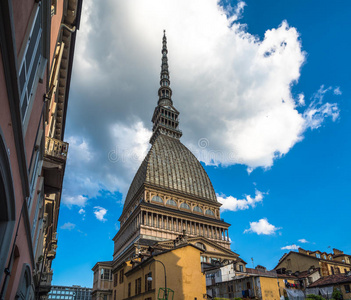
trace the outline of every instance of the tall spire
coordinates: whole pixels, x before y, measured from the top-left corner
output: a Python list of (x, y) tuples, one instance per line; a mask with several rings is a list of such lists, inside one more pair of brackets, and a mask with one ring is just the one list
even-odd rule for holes
[(172, 93), (172, 91), (170, 87), (170, 80), (168, 66), (168, 59), (167, 55), (168, 53), (167, 46), (167, 42), (166, 33), (164, 29), (164, 33), (162, 43), (162, 60), (160, 78), (160, 87), (158, 91), (159, 99), (158, 104), (161, 105), (173, 105), (173, 103), (171, 99)]
[(162, 41), (162, 60), (160, 78), (160, 87), (158, 91), (159, 100), (158, 101), (158, 105), (155, 109), (152, 121), (154, 123), (153, 128), (153, 134), (150, 140), (151, 145), (161, 133), (162, 134), (178, 139), (182, 136), (182, 132), (178, 129), (179, 123), (178, 117), (179, 113), (173, 106), (172, 95), (172, 91), (170, 87), (170, 79), (168, 67), (168, 60), (167, 56), (168, 52), (167, 47), (167, 39), (165, 29)]

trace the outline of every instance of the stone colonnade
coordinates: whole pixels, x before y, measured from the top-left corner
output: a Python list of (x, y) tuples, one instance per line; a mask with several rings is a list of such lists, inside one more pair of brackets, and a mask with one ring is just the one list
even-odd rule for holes
[(143, 225), (161, 229), (171, 230), (170, 231), (182, 233), (184, 229), (188, 235), (201, 236), (208, 238), (226, 241), (229, 241), (229, 234), (228, 229), (198, 222), (189, 220), (183, 218), (164, 215), (158, 213), (142, 211), (142, 213), (137, 215), (133, 222), (134, 223), (133, 227), (136, 229)]

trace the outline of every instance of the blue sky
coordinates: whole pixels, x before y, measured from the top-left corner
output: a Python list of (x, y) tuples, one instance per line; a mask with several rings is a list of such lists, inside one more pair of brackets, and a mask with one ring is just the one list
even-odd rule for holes
[[(218, 10), (215, 1), (150, 1), (148, 5), (140, 3), (135, 7), (122, 1), (107, 1), (102, 4), (87, 0), (84, 4), (81, 29), (78, 36), (65, 137), (70, 143), (70, 147), (58, 226), (59, 240), (56, 258), (53, 263), (53, 284), (92, 286), (92, 267), (98, 261), (112, 259), (113, 247), (112, 239), (119, 227), (118, 219), (122, 211), (124, 196), (140, 162), (146, 153), (153, 109), (157, 102), (162, 31), (166, 27), (168, 34), (169, 56), (174, 105), (181, 113), (182, 142), (197, 154), (209, 176), (218, 195), (225, 203), (222, 217), (232, 225), (229, 231), (233, 249), (251, 266), (260, 264), (272, 269), (286, 250), (280, 248), (296, 245), (307, 249), (329, 251), (329, 246), (351, 253), (351, 246), (345, 233), (350, 209), (350, 117), (350, 17), (351, 4), (346, 1), (259, 1), (231, 2), (232, 9)], [(223, 156), (209, 160), (208, 155), (213, 150), (222, 152)], [(206, 149), (197, 146), (202, 137), (210, 144)], [(274, 121), (262, 121), (261, 111)], [(267, 128), (263, 132), (255, 126)], [(229, 31), (228, 24), (235, 24)]]

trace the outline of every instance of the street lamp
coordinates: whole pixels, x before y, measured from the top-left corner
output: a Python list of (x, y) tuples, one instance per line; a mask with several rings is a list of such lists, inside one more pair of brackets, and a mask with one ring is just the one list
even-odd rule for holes
[[(154, 259), (150, 264), (149, 267), (149, 271), (151, 267), (151, 264), (154, 262), (158, 262), (162, 264), (164, 269), (165, 281), (165, 293), (164, 291), (165, 300), (168, 300), (167, 286), (167, 282), (166, 269), (164, 264), (159, 260)], [(152, 281), (152, 279), (151, 272), (149, 272), (147, 279), (148, 281)]]

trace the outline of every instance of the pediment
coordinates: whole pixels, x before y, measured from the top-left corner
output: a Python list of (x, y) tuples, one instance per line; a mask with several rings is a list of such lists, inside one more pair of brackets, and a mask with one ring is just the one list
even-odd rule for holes
[[(226, 259), (236, 260), (239, 256), (238, 254), (234, 252), (229, 249), (227, 249), (220, 245), (206, 238), (202, 237), (192, 237), (187, 239), (187, 243), (191, 244), (196, 246), (196, 243), (200, 243), (204, 245), (206, 250), (203, 252), (209, 255), (213, 255), (218, 257), (222, 257)], [(166, 241), (162, 241), (157, 243), (158, 246), (163, 247), (167, 249), (172, 249), (174, 246), (174, 242), (173, 240), (170, 240)]]

